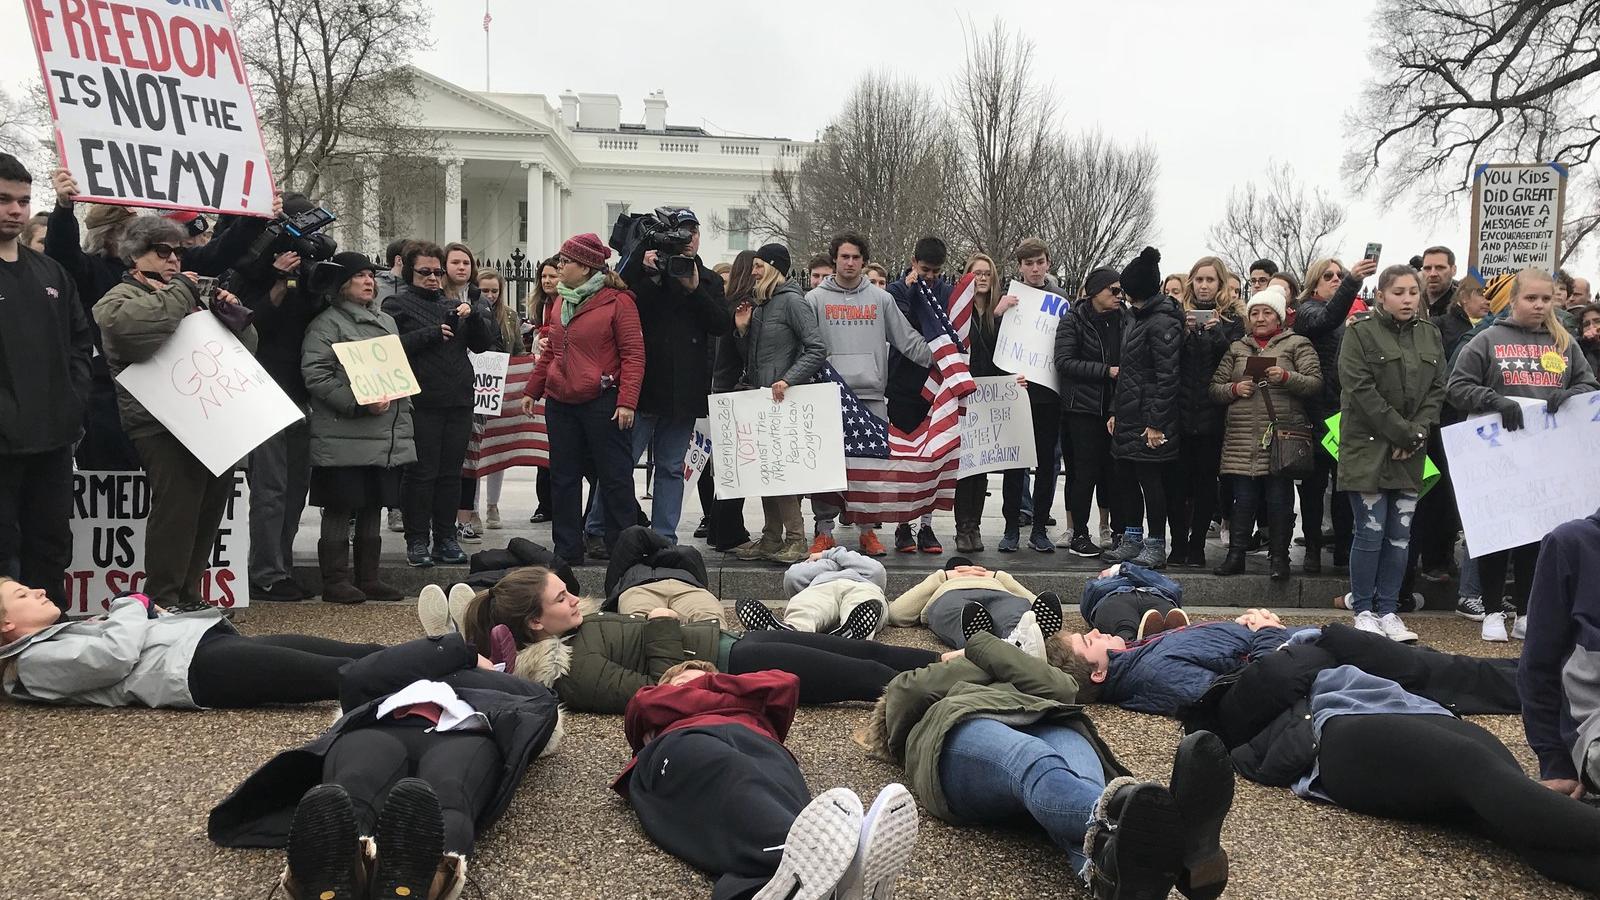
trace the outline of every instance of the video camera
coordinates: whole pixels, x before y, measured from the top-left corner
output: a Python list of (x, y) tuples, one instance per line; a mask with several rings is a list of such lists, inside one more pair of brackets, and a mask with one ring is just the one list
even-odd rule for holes
[(267, 225), (252, 243), (239, 264), (239, 268), (248, 268), (264, 259), (269, 259), (281, 253), (294, 252), (300, 256), (303, 263), (309, 265), (329, 259), (338, 251), (337, 240), (321, 231), (336, 220), (336, 216), (324, 208), (312, 204), (302, 197), (297, 204), (287, 200), (285, 211)]
[(673, 278), (688, 278), (695, 274), (697, 263), (689, 248), (700, 222), (690, 210), (659, 206), (650, 214), (624, 214), (619, 217), (613, 227), (609, 243), (622, 257), (621, 267), (625, 269), (634, 256), (650, 250), (657, 251), (659, 268)]

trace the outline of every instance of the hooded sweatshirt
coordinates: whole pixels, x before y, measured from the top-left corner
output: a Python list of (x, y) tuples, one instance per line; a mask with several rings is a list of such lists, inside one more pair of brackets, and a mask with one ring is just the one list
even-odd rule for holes
[(1600, 577), (1600, 511), (1590, 516), (1558, 525), (1543, 541), (1532, 582), (1526, 637), (1517, 679), (1522, 701), (1522, 715), (1528, 742), (1538, 759), (1541, 779), (1579, 778), (1590, 744), (1600, 738), (1600, 595), (1590, 588)]
[(873, 285), (864, 276), (854, 288), (844, 289), (831, 274), (805, 297), (816, 313), (829, 362), (860, 400), (883, 401), (889, 377), (889, 344), (916, 364), (925, 366), (931, 362), (931, 355), (921, 334), (905, 317), (888, 292)]
[(1536, 330), (1515, 323), (1508, 317), (1490, 326), (1468, 340), (1457, 353), (1446, 389), (1446, 400), (1467, 415), (1485, 411), (1501, 396), (1546, 400), (1564, 388), (1579, 393), (1600, 389), (1577, 340), (1571, 340), (1564, 353), (1556, 349), (1554, 337), (1541, 326)]

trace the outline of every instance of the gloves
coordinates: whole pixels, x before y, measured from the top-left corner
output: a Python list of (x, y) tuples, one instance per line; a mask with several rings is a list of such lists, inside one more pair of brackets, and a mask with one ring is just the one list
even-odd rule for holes
[(1559, 408), (1571, 397), (1578, 393), (1570, 389), (1562, 389), (1551, 395), (1547, 402), (1547, 412), (1553, 415), (1558, 412)]
[(1494, 401), (1491, 407), (1501, 415), (1504, 429), (1509, 432), (1519, 430), (1524, 426), (1523, 408), (1516, 400), (1506, 397), (1502, 397)]

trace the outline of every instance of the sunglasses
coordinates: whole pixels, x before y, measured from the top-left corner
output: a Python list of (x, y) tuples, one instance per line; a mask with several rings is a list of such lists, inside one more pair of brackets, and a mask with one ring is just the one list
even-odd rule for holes
[(150, 252), (154, 252), (159, 258), (165, 260), (177, 255), (181, 256), (183, 252), (184, 248), (162, 243), (157, 243), (150, 246)]
[(442, 268), (416, 268), (413, 272), (423, 277), (438, 277), (443, 278), (446, 274), (446, 270)]
[(1121, 298), (1125, 293), (1122, 288), (1118, 286), (1114, 286), (1107, 289), (1113, 297)]
[(1332, 281), (1341, 279), (1343, 277), (1343, 273), (1337, 270), (1333, 270), (1329, 270), (1324, 272), (1321, 277), (1323, 281)]

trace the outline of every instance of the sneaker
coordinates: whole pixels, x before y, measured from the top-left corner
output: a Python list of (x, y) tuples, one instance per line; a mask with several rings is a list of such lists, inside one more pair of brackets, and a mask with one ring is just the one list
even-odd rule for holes
[(423, 586), (418, 596), (417, 607), (418, 618), (425, 635), (431, 638), (443, 636), (453, 630), (448, 602), (445, 592), (436, 583)]
[(1486, 614), (1482, 621), (1481, 632), (1481, 640), (1488, 642), (1505, 642), (1510, 641), (1506, 621), (1506, 614), (1501, 612)]
[(1018, 523), (1020, 527), (1031, 527), (1034, 521), (1031, 512), (1023, 512), (1019, 514), (1019, 521)]
[(250, 586), (250, 598), (275, 602), (297, 602), (306, 599), (306, 594), (303, 588), (291, 579), (283, 579), (266, 588), (262, 588), (254, 586)]
[(1037, 617), (1033, 609), (1023, 613), (1012, 633), (1004, 639), (1025, 653), (1039, 660), (1047, 660), (1045, 636), (1038, 623)]
[(1165, 631), (1165, 618), (1158, 610), (1149, 609), (1141, 616), (1134, 639), (1141, 641)]
[(1525, 640), (1526, 636), (1526, 629), (1527, 615), (1516, 616), (1511, 631), (1511, 638), (1518, 640)]
[(914, 553), (918, 551), (917, 541), (908, 523), (902, 523), (897, 527), (894, 540), (895, 550), (901, 553)]
[(434, 566), (434, 561), (428, 550), (427, 542), (421, 540), (407, 541), (407, 562), (410, 567), (425, 568)]
[(486, 527), (491, 530), (499, 530), (503, 528), (499, 510), (497, 504), (487, 504), (486, 511), (484, 517), (484, 523)]
[(871, 900), (892, 897), (896, 878), (910, 860), (918, 836), (919, 824), (916, 802), (907, 788), (897, 783), (890, 783), (882, 789), (863, 818), (855, 855), (836, 889), (835, 897), (839, 900)]
[(706, 538), (709, 534), (709, 518), (703, 516), (693, 533), (693, 537), (700, 539)]
[(497, 624), (492, 629), (489, 638), (489, 651), (487, 655), (491, 662), (500, 665), (501, 671), (507, 674), (514, 674), (517, 655), (517, 648), (515, 639), (507, 625), (503, 624)]
[(1216, 540), (1221, 538), (1222, 534), (1222, 523), (1219, 521), (1212, 521), (1209, 526), (1206, 535), (1208, 540)]
[(997, 545), (998, 552), (1007, 553), (1016, 553), (1019, 549), (1019, 530), (1016, 528), (1008, 528), (1004, 532), (1002, 538)]
[(917, 536), (917, 549), (921, 552), (927, 554), (942, 554), (943, 550), (942, 545), (932, 530), (931, 526), (923, 525), (919, 530)]
[(1382, 616), (1379, 620), (1382, 632), (1387, 637), (1395, 641), (1405, 643), (1415, 643), (1418, 639), (1418, 635), (1407, 628), (1399, 616), (1393, 612)]
[(1143, 541), (1140, 553), (1128, 561), (1136, 565), (1153, 570), (1165, 569), (1167, 562), (1167, 555), (1164, 541), (1148, 538)]
[(809, 553), (822, 553), (838, 545), (830, 532), (818, 532), (815, 536), (809, 548)]
[(467, 556), (455, 540), (451, 538), (435, 541), (432, 554), (436, 562), (446, 565), (459, 565), (468, 563)]
[(787, 541), (775, 551), (766, 557), (768, 561), (785, 565), (790, 565), (808, 559), (808, 548), (802, 537), (798, 536)]
[(1164, 626), (1163, 631), (1171, 631), (1190, 626), (1190, 619), (1187, 613), (1181, 608), (1175, 607), (1167, 612), (1165, 616)]
[(858, 551), (864, 555), (871, 557), (886, 557), (886, 551), (874, 530), (863, 533), (859, 538)]
[(991, 615), (983, 605), (975, 601), (969, 601), (963, 607), (961, 613), (961, 627), (964, 638), (969, 642), (977, 634), (981, 632), (993, 632), (995, 625)]
[(357, 834), (353, 806), (345, 790), (336, 784), (320, 784), (307, 791), (296, 807), (287, 842), (287, 867), (280, 881), (291, 897), (324, 898), (328, 900), (354, 900), (367, 897), (367, 870), (362, 843)]
[(1353, 602), (1353, 595), (1348, 592), (1333, 598), (1333, 607), (1350, 611), (1354, 611)]
[(1069, 549), (1071, 545), (1074, 536), (1074, 532), (1070, 529), (1062, 532), (1059, 538), (1054, 541), (1054, 546), (1059, 549)]
[(856, 856), (862, 835), (863, 813), (860, 799), (847, 788), (833, 788), (819, 795), (802, 810), (792, 824), (782, 849), (783, 854), (776, 871), (769, 882), (753, 895), (753, 900), (822, 900), (831, 896)]
[(1028, 544), (1030, 549), (1043, 553), (1052, 553), (1056, 550), (1053, 542), (1049, 539), (1048, 534), (1042, 529), (1036, 528), (1031, 532)]
[(1083, 874), (1096, 900), (1155, 900), (1166, 898), (1182, 873), (1184, 852), (1188, 843), (1184, 822), (1172, 794), (1159, 784), (1138, 782), (1129, 777), (1119, 777), (1110, 782), (1095, 805), (1085, 832), (1084, 853), (1090, 859)]
[(1109, 526), (1102, 526), (1099, 531), (1099, 543), (1103, 546), (1109, 546), (1112, 542), (1112, 532)]
[(1031, 609), (1035, 614), (1038, 625), (1042, 633), (1047, 636), (1054, 635), (1060, 632), (1064, 624), (1064, 619), (1061, 601), (1056, 592), (1046, 591), (1036, 596), (1032, 602)]
[(471, 523), (458, 523), (456, 530), (456, 538), (458, 542), (470, 544), (482, 544), (482, 536)]
[(1135, 560), (1143, 551), (1143, 539), (1134, 539), (1124, 536), (1115, 546), (1101, 554), (1100, 560), (1110, 563), (1120, 563)]
[(1423, 594), (1419, 592), (1413, 592), (1410, 596), (1411, 609), (1404, 611), (1413, 612), (1424, 610), (1426, 600)]
[(736, 616), (746, 631), (778, 631), (783, 630), (794, 631), (795, 629), (777, 618), (775, 614), (763, 603), (755, 599), (746, 598), (736, 601), (735, 608)]
[(403, 515), (400, 509), (389, 509), (387, 515), (387, 526), (389, 531), (393, 533), (404, 533), (404, 528)]
[(1356, 614), (1353, 624), (1356, 629), (1381, 636), (1388, 637), (1380, 619), (1373, 611), (1367, 610)]
[(1481, 597), (1464, 597), (1459, 597), (1455, 609), (1455, 615), (1476, 622), (1482, 622), (1486, 615), (1483, 601)]
[(1175, 754), (1169, 789), (1183, 825), (1184, 839), (1181, 870), (1177, 886), (1187, 900), (1213, 900), (1222, 894), (1228, 882), (1228, 857), (1220, 842), (1221, 831), (1234, 799), (1235, 787), (1234, 770), (1228, 750), (1220, 738), (1208, 731), (1196, 731), (1183, 738)]
[(535, 511), (530, 517), (530, 524), (540, 524), (547, 523), (552, 521), (552, 516), (542, 508)]
[(857, 640), (871, 640), (876, 633), (883, 616), (884, 607), (882, 602), (874, 600), (861, 603), (854, 608), (839, 626), (830, 633), (839, 636)]
[(477, 592), (472, 586), (462, 583), (454, 584), (448, 593), (448, 605), (450, 625), (451, 629), (460, 633), (464, 633), (464, 624), (467, 618), (467, 608), (476, 596)]
[(402, 897), (427, 898), (443, 853), (444, 829), (441, 808), (437, 797), (427, 782), (415, 777), (407, 777), (399, 780), (389, 792), (379, 812), (375, 838), (377, 845), (377, 865), (372, 878), (372, 896), (385, 898)]
[(1066, 546), (1067, 551), (1078, 557), (1089, 558), (1097, 557), (1103, 552), (1103, 548), (1091, 540), (1087, 534), (1083, 533), (1074, 536)]
[(609, 560), (609, 552), (605, 545), (603, 535), (589, 534), (585, 533), (583, 539), (585, 555), (593, 559)]
[(735, 554), (738, 559), (748, 561), (764, 560), (779, 549), (781, 545), (769, 541), (764, 537), (747, 543), (735, 549)]

